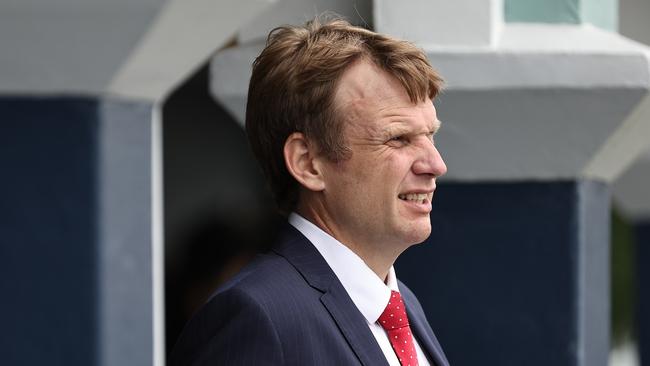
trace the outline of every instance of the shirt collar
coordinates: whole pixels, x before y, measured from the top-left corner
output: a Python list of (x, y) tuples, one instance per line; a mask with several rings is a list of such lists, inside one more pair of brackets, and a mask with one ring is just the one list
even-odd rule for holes
[(391, 296), (391, 291), (398, 291), (396, 276), (392, 265), (390, 269), (385, 283), (376, 275), (360, 257), (346, 246), (325, 232), (317, 226), (296, 213), (291, 213), (288, 219), (289, 223), (302, 233), (316, 248), (334, 272), (356, 306), (369, 323), (375, 323), (383, 312)]

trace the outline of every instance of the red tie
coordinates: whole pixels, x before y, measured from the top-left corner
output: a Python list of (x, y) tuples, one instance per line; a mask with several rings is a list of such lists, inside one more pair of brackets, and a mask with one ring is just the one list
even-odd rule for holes
[(418, 366), (417, 355), (413, 341), (405, 308), (399, 292), (395, 291), (391, 291), (391, 297), (386, 308), (378, 320), (380, 324), (386, 331), (393, 349), (395, 352), (402, 366)]

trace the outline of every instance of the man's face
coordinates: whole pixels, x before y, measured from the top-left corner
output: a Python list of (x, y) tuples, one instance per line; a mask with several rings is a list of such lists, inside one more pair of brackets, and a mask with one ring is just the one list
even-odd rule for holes
[(424, 241), (430, 235), (431, 227), (429, 215), (437, 177), (446, 173), (446, 166), (433, 142), (433, 136), (439, 127), (435, 109), (431, 101), (413, 104), (401, 84), (394, 78), (368, 61), (359, 61), (348, 69), (341, 78), (335, 97), (337, 116), (344, 119), (344, 139), (351, 152), (350, 159), (335, 163), (328, 161), (323, 162), (325, 186), (323, 202), (330, 231), (338, 239), (345, 244), (370, 245), (380, 250), (382, 246), (400, 253), (410, 245)]

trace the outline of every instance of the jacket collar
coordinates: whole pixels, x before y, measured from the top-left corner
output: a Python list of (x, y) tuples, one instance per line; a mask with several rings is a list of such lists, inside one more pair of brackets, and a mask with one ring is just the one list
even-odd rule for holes
[[(363, 365), (369, 366), (382, 365), (388, 365), (382, 351), (371, 332), (364, 317), (357, 308), (334, 273), (315, 247), (296, 229), (286, 222), (278, 240), (278, 244), (272, 250), (283, 257), (296, 268), (310, 286), (322, 292), (321, 301), (338, 326), (340, 330)], [(440, 345), (434, 335), (427, 331), (428, 326), (423, 314), (420, 318), (417, 312), (412, 311), (418, 306), (411, 300), (410, 296), (403, 296), (412, 330), (423, 349), (427, 354), (432, 365), (445, 366), (449, 365)], [(400, 291), (403, 295), (406, 291)]]
[(354, 352), (363, 365), (371, 366), (378, 365), (388, 365), (382, 351), (371, 332), (364, 317), (359, 311), (330, 267), (314, 246), (297, 230), (287, 223), (278, 241), (278, 245), (274, 247), (273, 251), (282, 256), (295, 267), (309, 285), (323, 293), (320, 299), (324, 306), (332, 317)]

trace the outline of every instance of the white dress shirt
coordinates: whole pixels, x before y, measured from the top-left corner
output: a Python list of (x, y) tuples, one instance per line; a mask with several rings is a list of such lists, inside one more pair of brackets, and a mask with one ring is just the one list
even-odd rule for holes
[[(370, 329), (377, 341), (390, 366), (400, 366), (399, 361), (391, 345), (386, 332), (377, 321), (387, 305), (392, 291), (399, 291), (394, 269), (391, 265), (385, 284), (362, 259), (346, 246), (303, 217), (295, 213), (291, 213), (288, 220), (290, 224), (302, 233), (316, 248), (326, 261), (340, 281), (354, 303), (365, 318)], [(415, 338), (413, 338), (419, 365), (424, 366), (430, 365), (423, 351)]]

